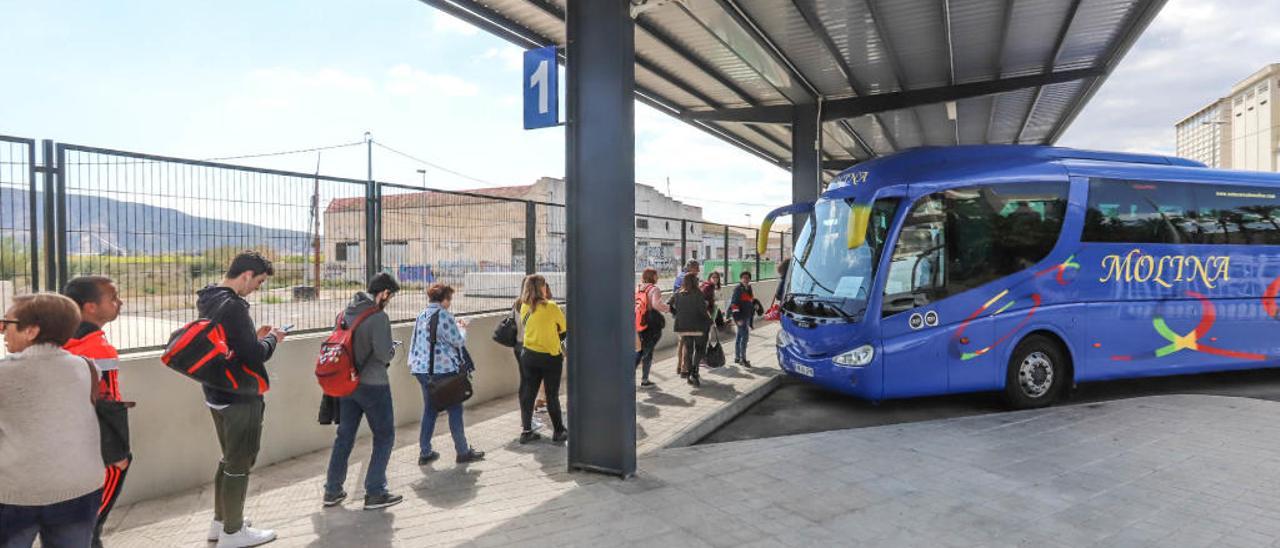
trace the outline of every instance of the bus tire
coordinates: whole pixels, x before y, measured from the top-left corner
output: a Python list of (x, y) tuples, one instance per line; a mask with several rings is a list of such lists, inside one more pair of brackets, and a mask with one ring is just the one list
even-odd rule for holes
[(1053, 340), (1042, 335), (1030, 335), (1019, 342), (1012, 353), (1008, 364), (1004, 396), (1005, 403), (1014, 409), (1031, 409), (1049, 406), (1055, 401), (1065, 385), (1069, 384), (1069, 366), (1060, 346)]

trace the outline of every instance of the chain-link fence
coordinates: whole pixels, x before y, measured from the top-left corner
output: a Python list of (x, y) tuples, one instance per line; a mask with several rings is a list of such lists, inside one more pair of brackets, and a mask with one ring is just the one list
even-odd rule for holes
[[(450, 191), (63, 144), (43, 143), (45, 161), (38, 166), (35, 141), (0, 137), (0, 297), (63, 285), (72, 277), (95, 273), (115, 278), (125, 304), (121, 317), (106, 328), (119, 348), (133, 350), (162, 347), (172, 330), (195, 317), (196, 291), (221, 280), (233, 255), (249, 248), (272, 258), (276, 274), (249, 298), (255, 320), (261, 325), (293, 325), (300, 331), (331, 329), (334, 319), (374, 271), (391, 272), (403, 288), (388, 310), (393, 321), (413, 320), (427, 304), (425, 289), (437, 281), (454, 287), (453, 312), (463, 314), (505, 310), (517, 298), (524, 276), (533, 272), (545, 275), (557, 299), (566, 296), (566, 229), (562, 182), (545, 178), (534, 185)], [(645, 268), (657, 269), (663, 287), (669, 287), (685, 261), (695, 258), (709, 265), (702, 270), (752, 271), (760, 280), (773, 277), (778, 257), (789, 256), (790, 235), (772, 232), (769, 252), (756, 258), (756, 228), (707, 224), (696, 218), (636, 215), (635, 268), (637, 279)]]

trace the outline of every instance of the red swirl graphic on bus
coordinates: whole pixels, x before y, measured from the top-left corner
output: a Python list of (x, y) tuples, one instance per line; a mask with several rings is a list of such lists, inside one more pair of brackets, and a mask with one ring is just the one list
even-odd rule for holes
[[(1160, 303), (1152, 320), (1154, 329), (1170, 343), (1147, 353), (1135, 355), (1114, 355), (1110, 358), (1114, 361), (1131, 361), (1135, 359), (1143, 359), (1160, 358), (1186, 350), (1237, 359), (1253, 361), (1266, 360), (1267, 356), (1261, 354), (1225, 349), (1205, 344), (1202, 340), (1212, 328), (1217, 318), (1216, 310), (1212, 302), (1204, 295), (1194, 291), (1186, 291), (1187, 295), (1200, 301), (1201, 317), (1196, 327), (1186, 334), (1180, 334), (1174, 331), (1167, 325), (1163, 313), (1165, 302)], [(1269, 314), (1275, 306), (1274, 297), (1269, 301), (1265, 298), (1263, 303)], [(1271, 287), (1278, 287), (1274, 281)], [(1272, 293), (1272, 289), (1268, 288), (1268, 293)]]

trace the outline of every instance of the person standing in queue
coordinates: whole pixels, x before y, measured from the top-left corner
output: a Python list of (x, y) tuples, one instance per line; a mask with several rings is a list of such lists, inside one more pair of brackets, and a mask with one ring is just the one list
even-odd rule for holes
[[(662, 327), (654, 325), (644, 325), (645, 329), (638, 331), (639, 346), (636, 357), (636, 366), (643, 366), (640, 386), (649, 387), (654, 385), (650, 378), (654, 350), (662, 336)], [(642, 274), (642, 281), (637, 289), (636, 294), (637, 303), (643, 298), (645, 310), (654, 311), (660, 314), (670, 313), (670, 308), (662, 299), (661, 291), (657, 284), (658, 272), (653, 268), (646, 268)], [(637, 325), (637, 330), (642, 326)]]
[[(685, 279), (688, 274), (693, 274), (695, 282), (699, 279), (700, 271), (700, 263), (696, 260), (691, 259), (687, 261), (683, 270), (678, 273), (673, 285), (673, 290), (672, 295), (667, 302), (669, 310), (674, 309), (674, 299), (679, 292)], [(678, 337), (677, 342), (677, 356), (683, 356), (685, 339), (682, 337)], [(685, 375), (684, 370), (680, 368), (679, 372), (683, 378)]]
[(90, 547), (101, 501), (104, 467), (99, 425), (93, 401), (98, 389), (96, 368), (82, 357), (75, 356), (62, 348), (74, 333), (81, 319), (75, 302), (65, 296), (50, 293), (16, 296), (0, 321), (7, 356), (0, 358), (0, 548), (28, 548), (39, 538), (43, 547)]
[[(442, 410), (448, 413), (448, 422), (456, 453), (456, 463), (462, 464), (483, 460), (485, 453), (470, 447), (465, 437), (463, 402), (440, 410), (431, 402), (429, 386), (434, 377), (442, 377), (459, 374), (470, 375), (463, 358), (466, 338), (465, 323), (456, 319), (449, 311), (451, 306), (454, 289), (448, 285), (437, 283), (427, 289), (429, 304), (416, 320), (410, 344), (409, 366), (411, 372), (420, 383), (424, 404), (420, 429), (418, 466), (424, 466), (438, 459), (440, 454), (432, 449), (432, 442), (438, 415)], [(436, 323), (436, 336), (433, 344), (430, 326), (433, 319)], [(434, 353), (434, 366), (431, 360)]]
[(381, 271), (370, 279), (366, 292), (357, 292), (343, 313), (343, 320), (349, 326), (364, 316), (351, 335), (352, 351), (359, 377), (355, 391), (339, 400), (339, 423), (328, 467), (323, 504), (326, 508), (339, 504), (348, 497), (344, 487), (349, 459), (362, 417), (366, 418), (373, 435), (372, 453), (365, 469), (365, 493), (363, 509), (370, 510), (392, 506), (403, 501), (403, 496), (389, 493), (387, 489), (386, 471), (395, 442), (395, 425), (391, 387), (387, 370), (395, 354), (389, 317), (385, 309), (400, 287), (394, 277)]
[[(64, 287), (62, 294), (73, 300), (79, 307), (81, 321), (73, 336), (63, 348), (76, 355), (93, 360), (100, 373), (98, 388), (98, 399), (108, 401), (122, 401), (118, 379), (119, 354), (115, 347), (108, 341), (102, 328), (107, 324), (117, 319), (123, 304), (118, 295), (118, 288), (111, 278), (103, 276), (79, 276), (74, 278)], [(93, 534), (93, 547), (100, 547), (102, 529), (121, 491), (131, 460), (127, 458), (119, 462), (107, 465), (98, 517)]]
[(698, 287), (696, 275), (686, 274), (680, 291), (676, 293), (672, 307), (675, 317), (675, 331), (681, 338), (682, 346), (679, 358), (681, 376), (691, 385), (700, 386), (699, 364), (705, 353), (708, 331), (712, 324), (705, 297)]
[[(263, 395), (239, 394), (203, 385), (205, 404), (209, 407), (222, 454), (215, 474), (214, 489), (214, 516), (207, 539), (216, 540), (218, 548), (245, 548), (270, 542), (276, 538), (274, 530), (253, 528), (243, 515), (250, 473), (260, 449), (265, 403)], [(201, 318), (215, 319), (224, 331), (228, 347), (238, 365), (259, 367), (269, 360), (287, 332), (266, 325), (255, 329), (245, 298), (255, 292), (275, 272), (271, 261), (255, 251), (243, 251), (233, 259), (221, 283), (198, 290), (197, 308)]]
[(755, 299), (751, 285), (752, 277), (750, 271), (743, 271), (740, 275), (740, 284), (735, 287), (731, 298), (730, 313), (737, 328), (734, 363), (748, 367), (752, 367), (746, 355), (750, 332), (753, 326), (753, 320), (755, 315), (762, 312), (760, 303)]
[(552, 441), (561, 442), (568, 440), (568, 433), (563, 422), (558, 393), (562, 375), (564, 358), (561, 343), (567, 333), (567, 323), (563, 312), (553, 300), (549, 286), (543, 276), (534, 274), (525, 278), (520, 297), (520, 313), (523, 336), (523, 347), (521, 357), (521, 380), (519, 396), (521, 410), (522, 430), (519, 439), (520, 443), (528, 443), (539, 439), (541, 435), (533, 431), (531, 422), (539, 384), (544, 385), (548, 412), (553, 428)]

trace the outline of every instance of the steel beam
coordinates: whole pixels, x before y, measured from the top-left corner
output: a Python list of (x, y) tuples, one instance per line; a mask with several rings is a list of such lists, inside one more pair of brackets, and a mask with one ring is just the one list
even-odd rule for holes
[[(1043, 72), (1048, 73), (1053, 71), (1070, 28), (1074, 21), (1082, 0), (1072, 0), (1058, 34), (1050, 54), (1046, 60)], [(1044, 86), (1037, 86), (1033, 99), (1026, 112), (1015, 140), (1015, 144), (1020, 144), (1029, 125), (1033, 114), (1043, 94)]]
[[(821, 116), (823, 121), (848, 119), (868, 114), (904, 109), (917, 106), (958, 100), (1095, 77), (1102, 75), (1101, 69), (1089, 68), (979, 82), (895, 92), (828, 101), (824, 102)], [(752, 108), (689, 112), (684, 115), (687, 119), (728, 122), (791, 123), (794, 112), (801, 107), (781, 105)]]
[(1105, 81), (1107, 77), (1149, 25), (1165, 4), (1167, 0), (1151, 0), (1144, 5), (1134, 9), (1130, 19), (1125, 25), (1123, 30), (1115, 36), (1116, 44), (1110, 48), (1111, 53), (1101, 67), (1101, 74), (1091, 80), (1086, 89), (1080, 96), (1066, 116), (1062, 118), (1046, 139), (1046, 144), (1053, 144), (1073, 121)]
[(568, 255), (568, 305), (569, 427), (568, 468), (631, 477), (636, 469), (636, 421), (634, 359), (634, 326), (630, 317), (634, 259), (634, 129), (634, 28), (627, 1), (568, 0), (567, 19), (568, 54), (566, 184)]
[[(1014, 0), (1004, 0), (1002, 14), (1000, 36), (997, 49), (992, 64), (995, 68), (994, 74), (999, 78), (1003, 77), (1003, 57), (1007, 42), (1012, 17), (1013, 5)], [(991, 103), (984, 139), (985, 142), (991, 142), (991, 131), (994, 124), (999, 96), (992, 96)]]
[[(792, 110), (794, 115), (792, 121), (792, 142), (793, 162), (791, 167), (792, 181), (792, 203), (813, 201), (818, 198), (821, 185), (821, 174), (819, 168), (820, 135), (817, 104), (798, 104)], [(793, 227), (802, 227), (808, 218), (808, 214), (798, 214), (793, 216)], [(793, 230), (793, 243), (799, 231)]]

